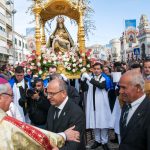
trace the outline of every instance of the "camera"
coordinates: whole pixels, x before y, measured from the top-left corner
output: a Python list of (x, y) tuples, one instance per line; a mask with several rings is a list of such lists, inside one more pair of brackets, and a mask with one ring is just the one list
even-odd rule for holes
[(26, 93), (27, 97), (31, 97), (38, 92), (38, 90), (34, 88), (30, 89), (28, 89)]

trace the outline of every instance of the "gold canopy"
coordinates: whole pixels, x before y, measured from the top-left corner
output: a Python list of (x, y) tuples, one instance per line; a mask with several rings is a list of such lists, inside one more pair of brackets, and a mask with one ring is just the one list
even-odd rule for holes
[(75, 8), (75, 4), (74, 6), (69, 0), (49, 0), (46, 4), (45, 2), (44, 9), (42, 9), (40, 15), (43, 20), (47, 20), (46, 21), (51, 19), (55, 17), (56, 16), (60, 15), (64, 15), (79, 22), (80, 14), (77, 8)]
[(85, 8), (85, 7), (82, 2), (82, 0), (74, 1), (76, 0), (48, 0), (44, 2), (42, 2), (39, 0), (33, 0), (35, 1), (35, 5), (34, 6), (33, 11), (35, 15), (36, 23), (36, 30), (35, 34), (36, 44), (36, 54), (39, 55), (40, 55), (40, 53), (41, 45), (45, 45), (46, 44), (44, 27), (45, 27), (45, 22), (49, 20), (54, 18), (55, 16), (64, 15), (76, 21), (78, 25), (78, 36), (79, 48), (81, 53), (85, 53), (85, 39), (84, 26), (83, 19)]

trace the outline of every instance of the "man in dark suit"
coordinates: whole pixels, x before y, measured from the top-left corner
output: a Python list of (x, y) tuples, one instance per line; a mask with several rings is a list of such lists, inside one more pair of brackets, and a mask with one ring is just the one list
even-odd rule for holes
[(74, 125), (75, 125), (75, 129), (80, 132), (80, 143), (76, 142), (66, 142), (65, 146), (59, 149), (62, 150), (83, 150), (85, 149), (84, 140), (85, 123), (85, 119), (84, 114), (78, 105), (75, 104), (67, 95), (67, 89), (66, 85), (64, 81), (59, 79), (55, 79), (51, 81), (50, 80), (47, 90), (48, 98), (49, 102), (50, 100), (51, 106), (48, 113), (47, 122), (47, 130), (52, 131), (56, 131), (54, 132), (59, 133), (66, 139), (68, 138), (65, 133), (64, 131), (68, 128)]
[(125, 101), (125, 105), (123, 106), (122, 111), (120, 122), (120, 129), (121, 141), (120, 145), (119, 150), (150, 150), (150, 101), (146, 96), (144, 92), (144, 80), (140, 72), (138, 72), (134, 70), (130, 71), (129, 71), (122, 75), (122, 76), (119, 83), (120, 87), (120, 97), (121, 95), (123, 101)]

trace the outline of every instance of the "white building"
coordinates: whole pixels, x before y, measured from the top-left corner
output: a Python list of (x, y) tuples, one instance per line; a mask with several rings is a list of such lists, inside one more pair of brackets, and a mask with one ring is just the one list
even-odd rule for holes
[(99, 44), (97, 44), (87, 47), (87, 49), (91, 49), (92, 51), (91, 52), (91, 56), (89, 57), (94, 58), (98, 60), (102, 60), (107, 61), (109, 56), (108, 52), (106, 47)]
[[(0, 0), (0, 65), (6, 64), (7, 63), (12, 64), (16, 64), (21, 62), (27, 58), (25, 56), (31, 52), (27, 50), (27, 44), (26, 39), (25, 37), (21, 35), (16, 32), (14, 32), (14, 22), (13, 18), (16, 11), (14, 8), (14, 6), (13, 1), (9, 0)], [(14, 40), (14, 44), (13, 42)]]
[(10, 5), (6, 5), (6, 0), (0, 0), (0, 63), (1, 65), (11, 61), (12, 59), (12, 53), (13, 55), (12, 50), (12, 6)]
[(122, 61), (128, 61), (133, 60), (137, 57), (134, 55), (134, 48), (138, 48), (138, 41), (137, 36), (135, 42), (133, 43), (127, 42), (127, 38), (125, 34), (123, 33), (122, 37), (120, 37), (121, 47), (121, 53), (120, 51), (121, 56), (120, 56)]
[[(127, 42), (125, 34), (123, 33), (122, 37), (120, 38), (121, 44), (121, 60), (128, 61), (134, 61), (136, 59), (143, 59), (148, 56), (150, 56), (150, 24), (146, 15), (141, 15), (140, 22), (138, 27), (137, 32), (136, 42), (131, 44)], [(136, 49), (139, 48), (140, 50), (140, 51), (139, 55), (135, 55), (134, 50), (135, 49)]]
[(14, 32), (14, 41), (15, 39), (14, 43), (15, 55), (14, 54), (15, 58), (14, 57), (15, 64), (16, 64), (20, 63), (26, 60), (26, 56), (32, 53), (31, 52), (28, 48), (27, 45), (27, 38), (25, 36), (21, 35), (16, 32)]
[(111, 60), (114, 61), (120, 61), (121, 59), (120, 52), (121, 54), (121, 43), (119, 39), (115, 38), (111, 40), (110, 40), (109, 44), (110, 42), (111, 52)]
[(141, 58), (143, 58), (143, 60), (146, 56), (150, 56), (150, 24), (146, 15), (142, 15), (140, 19), (139, 28), (138, 26), (139, 30), (138, 39), (139, 43), (139, 47), (141, 51)]

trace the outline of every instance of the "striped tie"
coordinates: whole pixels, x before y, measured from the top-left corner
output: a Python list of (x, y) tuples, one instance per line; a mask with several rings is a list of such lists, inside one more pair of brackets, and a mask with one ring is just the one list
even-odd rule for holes
[(123, 128), (126, 127), (128, 114), (131, 107), (132, 107), (131, 104), (126, 104), (126, 108), (123, 114), (122, 123)]

